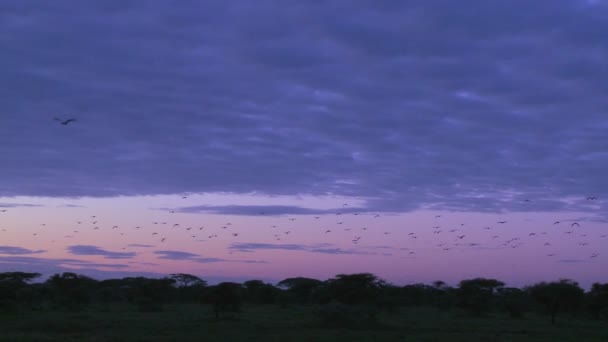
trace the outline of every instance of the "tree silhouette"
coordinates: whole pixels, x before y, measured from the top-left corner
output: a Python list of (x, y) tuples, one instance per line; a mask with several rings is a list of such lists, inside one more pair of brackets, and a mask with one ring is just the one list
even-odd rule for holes
[(596, 319), (601, 319), (603, 315), (604, 317), (608, 317), (608, 283), (601, 284), (599, 283), (594, 283), (591, 289), (586, 296), (586, 305), (592, 315)]
[(563, 279), (557, 282), (541, 282), (527, 288), (527, 290), (534, 299), (544, 307), (551, 317), (551, 323), (555, 325), (557, 313), (561, 312), (567, 312), (575, 309), (583, 302), (584, 292), (579, 286), (577, 282), (567, 279)]
[(245, 299), (251, 302), (259, 304), (270, 304), (274, 303), (278, 295), (280, 290), (275, 287), (271, 284), (267, 284), (260, 280), (250, 280), (243, 283), (245, 290)]
[(176, 285), (179, 287), (187, 287), (196, 285), (200, 285), (205, 286), (207, 285), (206, 281), (203, 280), (196, 276), (188, 274), (180, 273), (176, 273), (178, 274), (172, 274), (171, 273), (170, 278), (175, 280)]
[(361, 273), (357, 274), (339, 274), (334, 278), (327, 280), (327, 284), (334, 299), (345, 304), (359, 304), (365, 302), (367, 302), (378, 294), (380, 288), (386, 286), (387, 284), (376, 276), (370, 273)]
[(525, 312), (529, 310), (529, 298), (528, 294), (524, 291), (518, 288), (498, 288), (497, 291), (498, 302), (500, 303), (501, 307), (507, 311), (512, 318), (521, 318)]
[(504, 283), (496, 279), (476, 278), (460, 281), (457, 293), (459, 299), (460, 305), (475, 314), (480, 315), (485, 312), (490, 308), (491, 302), (497, 288), (504, 287)]
[(50, 288), (53, 296), (54, 303), (60, 307), (72, 309), (80, 309), (91, 300), (95, 285), (97, 284), (97, 281), (89, 277), (70, 272), (65, 272), (61, 274), (56, 274), (49, 278), (46, 282)]
[(194, 275), (187, 274), (181, 273), (176, 274), (171, 274), (170, 279), (174, 280), (177, 287), (178, 296), (180, 300), (185, 301), (195, 301), (200, 298), (201, 295), (207, 285), (207, 282)]
[(42, 275), (38, 273), (16, 272), (6, 272), (4, 273), (0, 273), (0, 309), (15, 309), (19, 303), (24, 303), (31, 306), (34, 294), (31, 287), (27, 286), (29, 282)]
[(312, 293), (324, 283), (319, 280), (315, 279), (300, 277), (294, 278), (288, 278), (281, 281), (276, 285), (279, 287), (286, 288), (290, 296), (297, 302), (302, 304), (306, 303), (310, 303), (312, 297)]
[(205, 301), (212, 305), (216, 319), (220, 318), (221, 313), (228, 312), (239, 312), (242, 302), (242, 293), (243, 289), (241, 284), (230, 282), (224, 282), (212, 287), (208, 293)]

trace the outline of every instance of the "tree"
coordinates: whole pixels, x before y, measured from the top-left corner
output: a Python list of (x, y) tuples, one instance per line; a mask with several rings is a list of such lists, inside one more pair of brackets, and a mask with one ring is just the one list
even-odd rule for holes
[(241, 284), (230, 282), (224, 282), (212, 287), (211, 287), (205, 299), (206, 302), (211, 304), (216, 318), (219, 318), (221, 313), (226, 312), (239, 312), (242, 302), (242, 288)]
[(322, 281), (315, 279), (300, 277), (294, 278), (288, 278), (281, 281), (276, 285), (279, 287), (286, 288), (290, 296), (296, 301), (301, 304), (310, 303), (312, 294), (314, 290), (320, 287), (323, 283)]
[(250, 280), (243, 283), (245, 290), (245, 296), (246, 300), (256, 303), (261, 304), (269, 304), (274, 303), (278, 295), (280, 290), (270, 284), (267, 284), (260, 280)]
[(489, 310), (491, 302), (496, 290), (504, 286), (504, 283), (496, 279), (476, 278), (472, 279), (464, 280), (460, 282), (457, 294), (459, 299), (460, 305), (475, 314), (480, 315), (488, 310)]
[(205, 286), (207, 285), (206, 281), (203, 280), (196, 276), (188, 274), (179, 273), (177, 274), (172, 274), (171, 273), (170, 278), (175, 280), (176, 285), (179, 287), (187, 287), (196, 285), (200, 285)]
[(32, 289), (28, 287), (28, 283), (42, 274), (37, 273), (15, 272), (5, 272), (0, 274), (0, 308), (7, 309), (15, 309), (19, 303), (25, 303), (31, 306), (34, 295)]
[(529, 298), (528, 294), (524, 291), (518, 288), (510, 288), (497, 288), (497, 294), (498, 300), (500, 304), (509, 314), (513, 318), (521, 318), (525, 312), (529, 310)]
[(177, 274), (171, 274), (170, 279), (174, 280), (177, 287), (178, 296), (180, 300), (185, 301), (196, 301), (200, 298), (201, 294), (206, 286), (207, 286), (207, 282), (203, 280), (196, 276), (188, 274), (179, 273)]
[(557, 282), (541, 282), (529, 287), (526, 289), (533, 299), (534, 299), (544, 307), (551, 317), (551, 323), (555, 324), (557, 314), (560, 312), (565, 312), (574, 310), (582, 303), (584, 296), (584, 292), (575, 281), (567, 279), (563, 279)]
[(129, 301), (137, 305), (140, 311), (158, 311), (162, 310), (162, 304), (174, 296), (176, 290), (175, 287), (175, 279), (164, 277), (166, 278), (155, 279), (140, 277), (136, 277), (134, 278), (125, 278), (128, 296)]
[(594, 283), (590, 291), (586, 295), (586, 305), (588, 309), (592, 315), (594, 319), (601, 319), (602, 315), (608, 317), (608, 283), (601, 284), (599, 283)]
[(368, 302), (377, 296), (379, 288), (386, 286), (387, 284), (376, 276), (370, 273), (360, 273), (358, 274), (340, 274), (326, 282), (334, 299), (345, 304), (358, 304)]
[(49, 285), (56, 305), (72, 309), (80, 309), (91, 300), (92, 294), (94, 292), (97, 281), (89, 277), (70, 272), (65, 272), (61, 274), (55, 274), (45, 282)]

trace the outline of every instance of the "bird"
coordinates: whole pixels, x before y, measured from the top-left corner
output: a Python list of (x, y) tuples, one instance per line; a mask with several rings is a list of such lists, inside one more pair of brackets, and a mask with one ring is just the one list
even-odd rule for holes
[(71, 123), (76, 121), (78, 120), (74, 118), (66, 119), (68, 120), (63, 120), (59, 118), (54, 118), (54, 120), (59, 122), (62, 125), (66, 126)]
[(462, 236), (457, 236), (458, 239), (462, 239), (466, 236), (464, 235), (460, 235)]
[(555, 221), (553, 224), (555, 225), (560, 223), (560, 221)]
[(496, 223), (503, 224), (507, 223), (507, 221), (499, 221)]
[(580, 224), (578, 222), (574, 222), (570, 225), (573, 227), (573, 226), (577, 226), (580, 227)]

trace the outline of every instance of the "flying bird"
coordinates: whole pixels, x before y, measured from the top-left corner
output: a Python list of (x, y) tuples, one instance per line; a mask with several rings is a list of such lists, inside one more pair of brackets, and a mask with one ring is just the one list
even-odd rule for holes
[(54, 120), (59, 122), (62, 125), (66, 126), (71, 123), (77, 121), (77, 119), (73, 118), (72, 118), (65, 120), (58, 118), (54, 118)]

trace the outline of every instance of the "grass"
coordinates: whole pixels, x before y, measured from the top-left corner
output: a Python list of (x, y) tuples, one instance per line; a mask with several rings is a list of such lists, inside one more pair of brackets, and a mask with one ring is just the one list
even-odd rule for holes
[(562, 316), (558, 318), (558, 324), (552, 326), (547, 317), (530, 314), (522, 319), (513, 319), (501, 314), (489, 314), (485, 317), (472, 317), (456, 310), (442, 311), (432, 308), (402, 308), (394, 315), (380, 314), (378, 325), (356, 329), (336, 329), (322, 328), (314, 307), (244, 306), (241, 313), (228, 315), (218, 320), (214, 318), (210, 308), (196, 305), (184, 304), (167, 305), (160, 312), (140, 312), (133, 306), (117, 304), (100, 307), (94, 306), (80, 312), (46, 311), (24, 311), (0, 315), (0, 341), (227, 341), (402, 341), (489, 341), (493, 342), (508, 341), (608, 341), (608, 322), (594, 321), (582, 318)]

